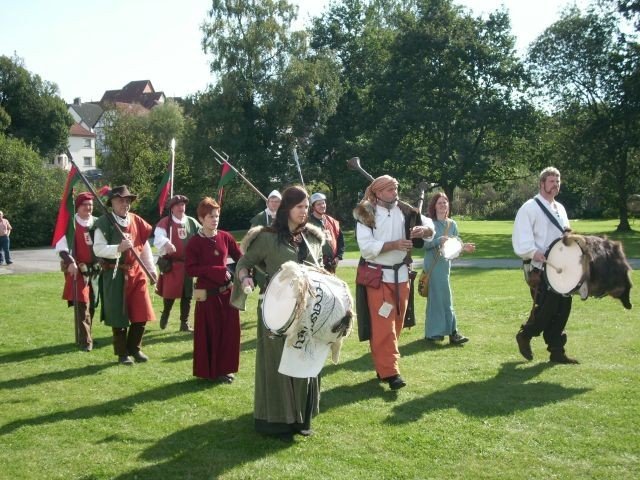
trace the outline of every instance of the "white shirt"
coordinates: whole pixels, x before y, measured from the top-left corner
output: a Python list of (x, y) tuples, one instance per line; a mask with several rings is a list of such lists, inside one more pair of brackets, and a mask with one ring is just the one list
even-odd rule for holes
[[(94, 243), (93, 248), (95, 256), (101, 258), (116, 259), (122, 255), (118, 250), (119, 243), (114, 245), (109, 245), (102, 231), (96, 227), (94, 235)], [(144, 245), (140, 257), (141, 261), (147, 268), (148, 272), (153, 272), (155, 269), (151, 247), (148, 241)], [(116, 215), (112, 214), (119, 225), (126, 228), (130, 224), (129, 215), (124, 219)]]
[[(389, 266), (402, 263), (408, 252), (401, 250), (391, 250), (381, 253), (384, 243), (405, 238), (405, 219), (401, 210), (396, 206), (389, 210), (380, 206), (376, 206), (375, 221), (376, 228), (372, 229), (357, 221), (356, 227), (357, 241), (362, 257), (373, 263)], [(408, 282), (408, 267), (404, 264), (398, 271), (398, 282)], [(383, 269), (383, 281), (387, 283), (395, 283), (393, 269)], [(423, 226), (435, 230), (432, 220), (424, 216), (421, 216)]]
[[(158, 254), (161, 256), (166, 253), (165, 248), (169, 243), (174, 244), (170, 242), (166, 229), (161, 227), (157, 226), (154, 231), (154, 245), (158, 250)], [(187, 218), (186, 214), (182, 219), (179, 219), (173, 215), (171, 215), (172, 220), (173, 224), (184, 227), (186, 223)]]
[[(518, 211), (515, 219), (512, 240), (514, 252), (524, 260), (531, 260), (536, 251), (546, 252), (552, 242), (562, 236), (562, 232), (553, 224), (534, 199), (528, 199)], [(539, 194), (533, 197), (539, 199), (547, 209), (558, 221), (563, 228), (570, 228), (569, 220), (565, 209), (558, 201), (549, 202)], [(535, 267), (541, 268), (542, 264), (538, 262), (531, 262)]]

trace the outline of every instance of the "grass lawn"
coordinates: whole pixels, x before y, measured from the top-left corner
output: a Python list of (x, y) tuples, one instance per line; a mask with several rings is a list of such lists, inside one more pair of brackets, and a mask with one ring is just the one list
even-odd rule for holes
[[(284, 479), (288, 478), (357, 479), (631, 479), (640, 478), (640, 390), (638, 313), (640, 298), (638, 287), (631, 292), (635, 310), (627, 311), (614, 299), (575, 301), (568, 327), (568, 352), (582, 361), (580, 366), (550, 365), (541, 337), (533, 341), (535, 360), (527, 363), (518, 353), (514, 336), (529, 307), (528, 294), (519, 270), (453, 269), (452, 281), (460, 330), (472, 340), (463, 347), (428, 347), (423, 340), (424, 314), (419, 315), (418, 326), (401, 335), (401, 369), (409, 386), (393, 393), (376, 381), (367, 344), (358, 342), (356, 331), (346, 342), (339, 365), (327, 365), (322, 372), (321, 414), (312, 422), (316, 435), (289, 444), (254, 434), (252, 417), (256, 319), (254, 302), (241, 317), (243, 331), (240, 372), (232, 385), (213, 385), (191, 376), (191, 336), (178, 332), (177, 308), (165, 332), (154, 322), (145, 337), (145, 351), (151, 358), (150, 362), (129, 367), (115, 365), (109, 328), (97, 323), (93, 329), (98, 346), (91, 354), (74, 349), (71, 312), (60, 298), (62, 283), (60, 273), (0, 276), (0, 365), (0, 479)], [(339, 275), (353, 285), (354, 268), (340, 268)], [(424, 299), (417, 297), (417, 310), (424, 313)], [(162, 306), (158, 296), (154, 298), (157, 313)], [(640, 275), (634, 271), (635, 285), (640, 284)]]

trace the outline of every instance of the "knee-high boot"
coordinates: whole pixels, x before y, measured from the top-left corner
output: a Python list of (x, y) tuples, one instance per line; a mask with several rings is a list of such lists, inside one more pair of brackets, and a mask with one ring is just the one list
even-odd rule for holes
[(163, 310), (161, 314), (160, 323), (160, 328), (165, 329), (168, 324), (170, 314), (175, 300), (173, 299), (168, 299), (164, 298), (163, 301)]
[(180, 303), (180, 318), (181, 322), (180, 331), (185, 331), (190, 332), (194, 330), (191, 327), (188, 322), (189, 318), (191, 302), (191, 297), (182, 297)]

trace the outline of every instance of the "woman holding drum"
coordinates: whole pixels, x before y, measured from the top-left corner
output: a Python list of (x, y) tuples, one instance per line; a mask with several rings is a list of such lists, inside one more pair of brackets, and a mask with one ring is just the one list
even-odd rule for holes
[(425, 336), (428, 341), (442, 341), (445, 336), (449, 336), (449, 342), (454, 345), (461, 345), (467, 342), (468, 338), (460, 334), (457, 329), (457, 320), (453, 307), (450, 277), (451, 260), (456, 257), (462, 252), (475, 252), (475, 245), (471, 243), (462, 243), (458, 237), (458, 230), (456, 222), (449, 217), (449, 201), (445, 193), (439, 192), (433, 195), (428, 205), (428, 216), (433, 220), (435, 227), (435, 237), (430, 241), (425, 241), (424, 245), (425, 251), (423, 268), (425, 272), (430, 272), (428, 289), (429, 293), (426, 308)]
[(232, 303), (241, 310), (245, 310), (246, 292), (255, 287), (253, 278), (248, 274), (252, 269), (265, 273), (267, 278), (265, 284), (259, 284), (261, 296), (258, 307), (257, 342), (256, 355), (254, 410), (255, 430), (260, 433), (277, 436), (284, 440), (291, 440), (293, 434), (312, 435), (311, 418), (318, 413), (319, 397), (319, 377), (305, 378), (294, 378), (278, 372), (285, 344), (285, 337), (273, 335), (264, 325), (262, 315), (262, 304), (266, 285), (285, 262), (292, 261), (302, 264), (316, 265), (317, 259), (322, 258), (322, 246), (324, 234), (320, 229), (307, 224), (309, 206), (308, 193), (300, 186), (291, 186), (282, 193), (282, 201), (277, 211), (275, 221), (271, 227), (258, 226), (249, 230), (241, 245), (244, 255), (237, 264), (237, 273)]
[(197, 233), (188, 242), (185, 254), (185, 266), (187, 275), (197, 278), (194, 294), (196, 300), (193, 363), (193, 375), (201, 378), (226, 383), (232, 383), (239, 366), (240, 340), (240, 332), (239, 311), (230, 306), (231, 282), (231, 275), (227, 268), (227, 257), (231, 257), (236, 261), (240, 259), (241, 253), (236, 241), (230, 233), (219, 230), (220, 208), (217, 202), (207, 196), (198, 205), (197, 214), (202, 226)]

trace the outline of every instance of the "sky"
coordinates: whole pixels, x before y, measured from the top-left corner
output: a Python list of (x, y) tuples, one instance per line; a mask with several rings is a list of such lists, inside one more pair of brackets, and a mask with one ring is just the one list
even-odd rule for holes
[[(156, 91), (163, 91), (167, 97), (183, 97), (206, 89), (213, 79), (209, 69), (207, 56), (202, 52), (200, 27), (205, 18), (212, 0), (0, 0), (0, 55), (12, 56), (16, 53), (23, 61), (26, 69), (48, 81), (56, 83), (61, 97), (69, 104), (78, 96), (83, 101), (99, 101), (106, 90), (120, 89), (131, 80), (150, 80)], [(569, 5), (576, 4), (582, 8), (588, 4), (587, 0), (455, 0), (456, 3), (470, 9), (474, 15), (485, 15), (503, 6), (509, 10), (518, 51), (524, 53), (528, 44), (559, 18), (559, 13)], [(289, 0), (299, 6), (299, 27), (303, 26), (309, 17), (320, 15), (330, 0)]]

